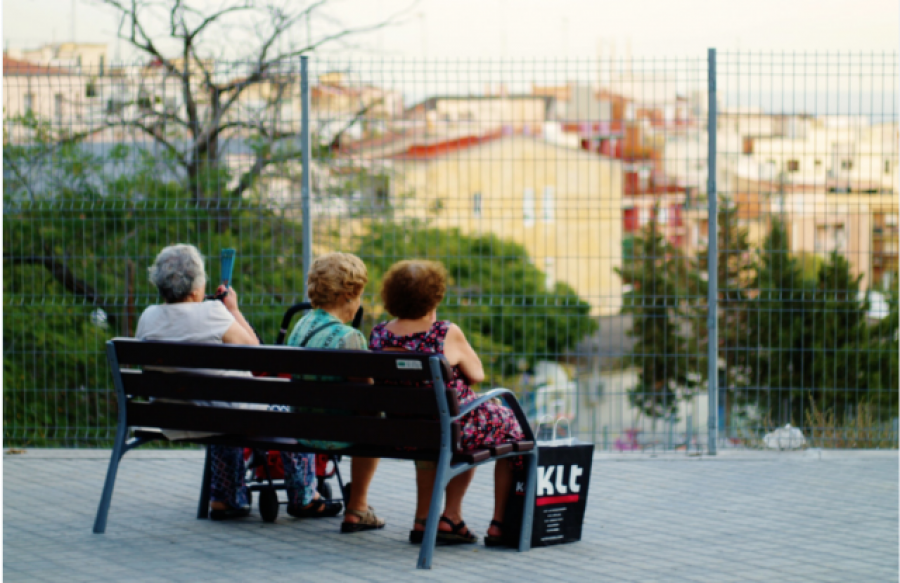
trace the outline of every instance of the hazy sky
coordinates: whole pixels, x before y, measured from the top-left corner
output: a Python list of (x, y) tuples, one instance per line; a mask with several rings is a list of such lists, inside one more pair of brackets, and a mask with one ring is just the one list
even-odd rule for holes
[[(534, 57), (594, 58), (601, 50), (607, 58), (613, 46), (616, 55), (665, 56), (705, 55), (706, 48), (776, 51), (896, 51), (900, 40), (900, 4), (895, 0), (757, 0), (748, 3), (731, 0), (618, 0), (612, 3), (595, 0), (421, 0), (410, 9), (406, 23), (365, 37), (365, 54), (393, 57), (463, 57), (467, 58)], [(3, 3), (3, 34), (6, 47), (22, 48), (71, 39), (73, 0), (8, 0)], [(117, 56), (116, 23), (109, 10), (92, 1), (75, 0), (75, 38), (82, 42), (109, 42), (111, 58)], [(411, 5), (409, 0), (332, 0), (331, 13), (349, 24), (368, 24)], [(122, 41), (118, 49), (122, 59), (134, 59), (135, 53)], [(302, 26), (295, 34), (303, 35)]]

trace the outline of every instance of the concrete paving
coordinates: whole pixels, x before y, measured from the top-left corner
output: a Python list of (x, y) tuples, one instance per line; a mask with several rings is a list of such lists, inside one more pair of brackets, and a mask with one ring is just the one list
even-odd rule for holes
[[(200, 451), (141, 450), (128, 454), (121, 464), (106, 534), (94, 535), (91, 530), (108, 462), (108, 450), (28, 450), (25, 454), (3, 456), (4, 580), (85, 582), (306, 581), (541, 581), (728, 582), (747, 581), (896, 582), (898, 578), (898, 452), (749, 452), (715, 458), (649, 455), (595, 457), (582, 542), (517, 553), (511, 549), (486, 549), (483, 545), (437, 548), (432, 571), (414, 570), (418, 549), (407, 542), (414, 506), (414, 470), (411, 462), (383, 460), (371, 489), (370, 502), (389, 523), (383, 531), (346, 535), (339, 534), (339, 518), (296, 520), (283, 511), (276, 524), (263, 524), (255, 507), (252, 517), (225, 523), (194, 519), (203, 459)], [(481, 467), (465, 501), (466, 522), (480, 535), (487, 529), (492, 507), (492, 470)]]

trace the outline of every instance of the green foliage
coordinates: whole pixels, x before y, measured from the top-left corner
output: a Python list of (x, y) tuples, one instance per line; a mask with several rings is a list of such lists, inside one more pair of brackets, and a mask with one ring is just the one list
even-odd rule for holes
[[(402, 259), (421, 258), (442, 261), (450, 275), (449, 289), (439, 311), (439, 317), (453, 321), (459, 325), (481, 357), (489, 374), (508, 376), (530, 367), (536, 362), (565, 352), (597, 328), (597, 321), (589, 316), (589, 306), (568, 285), (556, 282), (551, 290), (546, 288), (546, 275), (532, 265), (525, 250), (518, 244), (489, 235), (467, 236), (455, 229), (443, 230), (412, 224), (380, 223), (372, 225), (370, 233), (363, 237), (356, 251), (369, 268), (370, 282), (366, 291), (374, 295), (379, 293), (382, 279), (389, 266)], [(375, 312), (375, 320), (382, 321), (391, 317), (383, 312)]]
[[(156, 179), (156, 160), (140, 157), (121, 146), (113, 150), (113, 159), (139, 159), (132, 173), (106, 178), (94, 158), (75, 148), (62, 147), (58, 165), (73, 178), (52, 199), (20, 200), (5, 190), (4, 236), (4, 430), (7, 441), (26, 435), (25, 444), (95, 443), (111, 437), (107, 428), (115, 425), (115, 400), (112, 396), (103, 342), (115, 336), (133, 334), (137, 318), (146, 306), (159, 301), (145, 273), (161, 247), (182, 241), (195, 244), (210, 258), (216, 257), (220, 248), (233, 247), (239, 249), (234, 280), (244, 312), (268, 342), (273, 342), (284, 306), (301, 300), (302, 289), (300, 226), (263, 208), (242, 208), (233, 212), (228, 230), (218, 233), (211, 225), (216, 215), (190, 205), (190, 194), (177, 183)], [(212, 289), (218, 276), (218, 261), (210, 260), (207, 265)], [(106, 314), (105, 324), (96, 316)]]
[(689, 315), (684, 302), (686, 260), (659, 232), (655, 211), (650, 222), (634, 240), (632, 261), (616, 270), (624, 282), (632, 288), (625, 296), (622, 312), (633, 316), (633, 323), (629, 334), (636, 340), (631, 354), (633, 361), (640, 363), (639, 383), (629, 391), (630, 402), (649, 417), (668, 417), (676, 412), (679, 400), (686, 398), (697, 389), (699, 378), (691, 364), (692, 344), (686, 326)]

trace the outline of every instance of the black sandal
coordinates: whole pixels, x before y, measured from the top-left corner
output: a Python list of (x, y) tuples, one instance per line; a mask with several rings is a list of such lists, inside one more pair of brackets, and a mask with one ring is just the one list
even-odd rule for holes
[(494, 526), (501, 530), (501, 535), (498, 536), (486, 535), (484, 539), (484, 543), (486, 547), (491, 547), (500, 546), (505, 544), (504, 538), (502, 534), (503, 525), (500, 521), (492, 520), (489, 526)]
[[(439, 521), (447, 523), (451, 527), (451, 531), (444, 531), (438, 530), (436, 539), (436, 543), (440, 545), (475, 544), (479, 538), (471, 532), (463, 521), (455, 525), (449, 518), (442, 516)], [(422, 544), (425, 532), (414, 529), (410, 531), (409, 538), (410, 543), (415, 544)], [(416, 519), (414, 524), (425, 526), (427, 520), (421, 519)]]
[(337, 516), (343, 508), (342, 503), (318, 498), (313, 501), (309, 506), (305, 507), (288, 505), (287, 511), (289, 515), (298, 518), (320, 518)]
[(442, 544), (448, 545), (463, 544), (474, 544), (478, 542), (478, 537), (471, 532), (466, 526), (465, 522), (461, 520), (458, 524), (454, 524), (448, 517), (441, 516), (440, 521), (447, 523), (451, 528), (450, 532), (438, 530), (437, 537), (437, 541)]

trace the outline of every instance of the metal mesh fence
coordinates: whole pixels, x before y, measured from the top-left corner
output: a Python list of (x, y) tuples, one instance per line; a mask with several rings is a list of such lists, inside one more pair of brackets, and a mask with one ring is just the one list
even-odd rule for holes
[[(458, 323), (485, 365), (488, 386), (514, 388), (543, 433), (568, 432), (610, 451), (710, 450), (710, 427), (719, 428), (719, 447), (761, 447), (777, 428), (792, 423), (810, 444), (841, 447), (896, 447), (897, 359), (896, 55), (720, 55), (712, 86), (708, 57), (612, 60), (309, 60), (311, 160), (303, 169), (300, 62), (257, 73), (253, 63), (191, 62), (189, 78), (160, 64), (71, 70), (15, 61), (4, 62), (4, 436), (9, 444), (87, 446), (104, 444), (113, 436), (116, 412), (102, 343), (113, 336), (132, 335), (142, 309), (159, 301), (145, 271), (162, 246), (178, 242), (195, 243), (207, 256), (210, 281), (217, 281), (219, 249), (237, 248), (234, 282), (242, 310), (266, 341), (273, 342), (282, 313), (304, 295), (302, 182), (307, 171), (313, 255), (337, 250), (357, 253), (369, 268), (364, 332), (387, 318), (378, 293), (382, 276), (395, 261), (418, 257), (442, 261), (451, 278), (438, 317)], [(710, 89), (718, 108), (716, 157), (709, 157)], [(708, 169), (715, 163), (719, 213), (710, 217)], [(715, 276), (710, 277), (709, 223), (718, 224)], [(709, 347), (710, 292), (719, 328), (717, 346)], [(710, 370), (719, 386), (710, 407)]]

